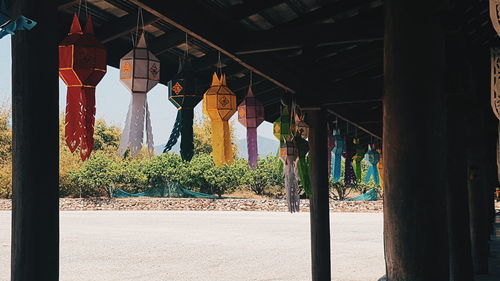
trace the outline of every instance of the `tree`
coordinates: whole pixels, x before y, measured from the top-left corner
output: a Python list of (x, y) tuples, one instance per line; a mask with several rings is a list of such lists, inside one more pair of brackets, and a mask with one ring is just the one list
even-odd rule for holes
[(256, 170), (252, 170), (247, 168), (245, 174), (243, 178), (242, 183), (247, 185), (250, 189), (258, 195), (264, 195), (267, 189), (271, 187), (278, 187), (283, 188), (284, 182), (284, 177), (280, 167), (281, 160), (277, 157), (273, 156), (269, 156), (259, 160), (258, 166)]
[(108, 126), (104, 119), (98, 119), (95, 124), (94, 139), (95, 139), (94, 146), (94, 151), (103, 150), (111, 150), (116, 151), (119, 146), (120, 137), (122, 132), (121, 129), (116, 126)]
[[(195, 120), (193, 127), (193, 134), (194, 148), (195, 154), (211, 154), (212, 152), (211, 124), (211, 122), (209, 118), (204, 115), (201, 119)], [(236, 143), (234, 124), (233, 122), (229, 122), (229, 126), (231, 137), (231, 141), (233, 149), (234, 154), (234, 158), (236, 158), (238, 150)]]
[(100, 196), (107, 195), (111, 198), (113, 189), (116, 181), (116, 163), (103, 152), (94, 152), (89, 159), (85, 162), (81, 168), (69, 172), (70, 179), (78, 186), (81, 188), (81, 196), (87, 197), (88, 196)]
[(5, 197), (7, 198), (11, 196), (11, 190), (12, 182), (11, 184), (12, 166), (12, 130), (10, 124), (9, 125), (11, 115), (9, 106), (5, 105), (0, 105), (0, 197)]
[(232, 166), (225, 165), (221, 167), (216, 167), (210, 155), (204, 154), (199, 154), (194, 157), (190, 163), (190, 169), (188, 170), (190, 182), (184, 182), (190, 186), (195, 187), (201, 192), (211, 194), (217, 194), (220, 198), (224, 194), (232, 192), (240, 183), (241, 173)]

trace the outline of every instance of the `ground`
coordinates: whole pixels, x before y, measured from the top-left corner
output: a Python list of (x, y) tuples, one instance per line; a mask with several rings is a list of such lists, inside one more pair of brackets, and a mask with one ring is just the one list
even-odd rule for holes
[[(243, 281), (247, 280), (272, 281), (297, 281), (310, 280), (310, 248), (309, 213), (248, 212), (118, 211), (93, 211), (81, 212), (61, 212), (61, 264), (60, 281), (109, 281), (113, 280), (156, 281), (174, 280), (179, 281)], [(332, 249), (332, 280), (345, 281), (375, 281), (384, 274), (382, 213), (331, 213)], [(9, 280), (10, 238), (10, 212), (0, 212), (0, 280)]]

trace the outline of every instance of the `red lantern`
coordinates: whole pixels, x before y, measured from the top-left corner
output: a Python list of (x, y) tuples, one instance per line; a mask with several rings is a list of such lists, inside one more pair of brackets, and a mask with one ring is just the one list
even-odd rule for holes
[(65, 120), (65, 140), (71, 152), (74, 152), (79, 146), (82, 160), (86, 160), (90, 155), (92, 151), (94, 143), (93, 132), (94, 134), (95, 110), (95, 87), (105, 75), (106, 69), (107, 56), (105, 47), (95, 38), (93, 31), (92, 18), (88, 17), (87, 23), (84, 31), (82, 31), (78, 18), (75, 13), (68, 37), (62, 41), (59, 47), (59, 75), (68, 87)]

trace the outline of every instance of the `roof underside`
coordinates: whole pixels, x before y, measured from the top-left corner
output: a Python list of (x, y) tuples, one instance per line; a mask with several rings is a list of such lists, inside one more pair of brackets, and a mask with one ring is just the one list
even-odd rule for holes
[[(249, 73), (253, 70), (253, 91), (266, 107), (266, 120), (273, 121), (278, 117), (281, 100), (288, 101), (293, 98), (303, 107), (327, 106), (331, 115), (329, 119), (333, 122), (338, 121), (338, 127), (367, 140), (371, 138), (367, 131), (377, 136), (382, 136), (383, 56), (383, 37), (384, 21), (382, 0), (189, 0), (175, 1), (153, 0), (87, 0), (87, 5), (79, 6), (79, 0), (61, 0), (59, 33), (62, 39), (67, 32), (73, 13), (92, 14), (96, 28), (96, 36), (108, 47), (108, 64), (117, 68), (120, 58), (132, 48), (132, 36), (136, 31), (138, 7), (142, 7), (146, 34), (150, 49), (162, 62), (161, 83), (167, 83), (177, 71), (179, 58), (185, 54), (188, 39), (189, 54), (197, 71), (201, 93), (209, 86), (212, 71), (216, 70), (220, 51), (223, 71), (228, 77), (228, 85), (237, 93), (239, 100), (243, 98), (249, 83)], [(490, 44), (495, 36), (489, 24), (487, 0), (475, 0), (466, 10), (470, 28), (467, 32), (472, 41), (479, 45)], [(346, 125), (345, 119), (357, 125), (358, 129)]]

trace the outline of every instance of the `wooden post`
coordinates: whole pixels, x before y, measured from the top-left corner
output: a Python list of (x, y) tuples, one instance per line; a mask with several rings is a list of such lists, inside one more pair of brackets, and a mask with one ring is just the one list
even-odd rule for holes
[(310, 201), (311, 248), (312, 266), (312, 281), (331, 281), (330, 242), (329, 202), (328, 176), (327, 143), (327, 131), (326, 114), (324, 110), (316, 110), (308, 112), (308, 121), (310, 128), (309, 138), (311, 166), (311, 175), (312, 195)]
[(13, 200), (12, 223), (11, 276), (12, 281), (58, 280), (59, 254), (59, 113), (58, 94), (58, 80), (57, 1), (18, 0), (12, 1), (14, 14), (23, 15), (38, 22), (37, 26), (32, 31), (18, 31), (12, 38), (12, 98), (13, 120)]
[(470, 281), (474, 280), (473, 271), (471, 249), (471, 240), (469, 222), (469, 207), (467, 182), (467, 160), (464, 151), (466, 144), (465, 138), (463, 137), (465, 120), (464, 113), (467, 109), (467, 103), (463, 95), (451, 95), (448, 97), (447, 132), (448, 155), (447, 162), (447, 195), (446, 199), (448, 215), (448, 230), (450, 262), (450, 281)]
[(444, 40), (443, 21), (440, 8), (445, 7), (444, 1), (427, 0), (417, 1), (387, 0), (385, 4), (385, 81), (383, 142), (384, 162), (384, 238), (387, 281), (438, 281), (449, 280), (449, 259), (447, 234), (446, 197), (446, 104), (443, 90), (444, 58)]

